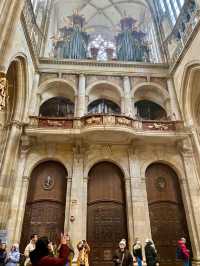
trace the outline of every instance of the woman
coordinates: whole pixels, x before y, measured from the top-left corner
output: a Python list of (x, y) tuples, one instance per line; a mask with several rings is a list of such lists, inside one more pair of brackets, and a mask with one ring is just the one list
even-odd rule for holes
[(142, 266), (142, 258), (143, 260), (142, 255), (142, 247), (141, 243), (137, 237), (133, 246), (133, 254), (137, 261), (138, 265), (138, 266)]
[(127, 240), (123, 239), (119, 242), (119, 247), (115, 252), (114, 256), (113, 257), (113, 261), (115, 266), (132, 266), (133, 264), (133, 258), (131, 254), (128, 249), (127, 247), (126, 249), (126, 241)]
[(146, 240), (145, 251), (146, 260), (147, 266), (156, 266), (157, 260), (157, 253), (154, 245), (152, 240)]
[(87, 240), (83, 240), (81, 241), (77, 244), (77, 248), (79, 252), (77, 262), (77, 266), (89, 266), (89, 261), (88, 257), (90, 250), (90, 248), (86, 241)]
[(8, 254), (6, 260), (6, 264), (4, 265), (9, 266), (15, 266), (19, 263), (20, 259), (19, 246), (18, 244), (14, 244), (11, 248), (10, 252)]
[(31, 259), (32, 266), (64, 266), (66, 263), (67, 259), (69, 255), (69, 249), (67, 245), (67, 239), (66, 235), (61, 235), (61, 246), (59, 252), (59, 258), (53, 257), (49, 255), (49, 241), (47, 237), (43, 237), (39, 238), (37, 242), (36, 241), (36, 246), (35, 250), (30, 253), (30, 261)]

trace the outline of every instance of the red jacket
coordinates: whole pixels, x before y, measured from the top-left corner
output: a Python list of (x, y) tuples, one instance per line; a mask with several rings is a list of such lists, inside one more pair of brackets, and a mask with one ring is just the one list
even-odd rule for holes
[(190, 256), (189, 251), (186, 247), (186, 246), (181, 239), (180, 241), (179, 239), (178, 243), (180, 247), (185, 259), (189, 259), (189, 254)]
[(33, 265), (34, 266), (64, 266), (66, 264), (68, 256), (70, 251), (67, 245), (62, 245), (60, 249), (60, 251), (59, 258), (47, 256), (44, 256), (44, 257), (40, 259), (38, 263)]

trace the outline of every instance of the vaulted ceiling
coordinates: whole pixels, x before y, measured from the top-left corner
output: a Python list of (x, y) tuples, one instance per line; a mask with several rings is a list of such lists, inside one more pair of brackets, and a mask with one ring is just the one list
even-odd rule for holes
[(86, 22), (85, 28), (91, 35), (94, 34), (96, 35), (103, 32), (108, 37), (114, 36), (119, 29), (119, 25), (120, 19), (126, 16), (131, 16), (137, 20), (137, 26), (141, 26), (142, 23), (149, 20), (151, 15), (150, 8), (150, 0), (54, 0), (54, 14), (57, 18), (57, 23), (59, 28), (64, 25), (66, 20), (66, 17), (71, 16), (74, 10), (77, 9), (81, 15), (85, 16)]

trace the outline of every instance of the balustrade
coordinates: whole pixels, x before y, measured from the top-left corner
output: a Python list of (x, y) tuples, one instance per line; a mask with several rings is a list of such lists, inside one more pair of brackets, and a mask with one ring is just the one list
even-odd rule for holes
[(38, 117), (30, 116), (30, 122), (28, 127), (37, 128), (53, 128), (68, 129), (72, 129), (103, 126), (114, 127), (126, 127), (136, 130), (167, 131), (173, 131), (185, 129), (182, 121), (155, 121), (135, 120), (129, 117), (118, 115), (110, 115), (98, 114), (96, 115), (88, 115), (81, 118), (56, 118)]

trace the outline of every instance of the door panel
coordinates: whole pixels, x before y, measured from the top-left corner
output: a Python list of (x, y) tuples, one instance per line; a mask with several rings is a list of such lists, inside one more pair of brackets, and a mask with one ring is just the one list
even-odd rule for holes
[(65, 207), (65, 203), (67, 183), (66, 176), (67, 174), (65, 169), (60, 163), (49, 161), (38, 165), (33, 171), (30, 182), (25, 212), (23, 226), (21, 241), (21, 250), (24, 250), (25, 246), (29, 241), (31, 234), (37, 234), (40, 236), (48, 236), (53, 242), (57, 243), (60, 237), (60, 233), (64, 231)]
[(88, 242), (91, 247), (90, 264), (94, 266), (109, 266), (113, 265), (112, 258), (114, 252), (118, 245), (119, 241), (123, 238), (127, 239), (127, 228), (126, 213), (124, 191), (124, 186), (121, 172), (118, 167), (110, 163), (104, 162), (93, 167), (89, 174), (88, 193), (88, 210), (87, 233), (87, 238)]
[(189, 236), (186, 221), (185, 213), (182, 201), (180, 187), (179, 188), (178, 178), (174, 171), (169, 167), (163, 164), (152, 164), (147, 170), (146, 175), (147, 193), (149, 205), (149, 209), (152, 237), (155, 243), (158, 253), (160, 264), (160, 266), (169, 266), (173, 265), (178, 266), (183, 264), (176, 261), (176, 252), (177, 242), (181, 237), (185, 237), (188, 241), (190, 247)]

